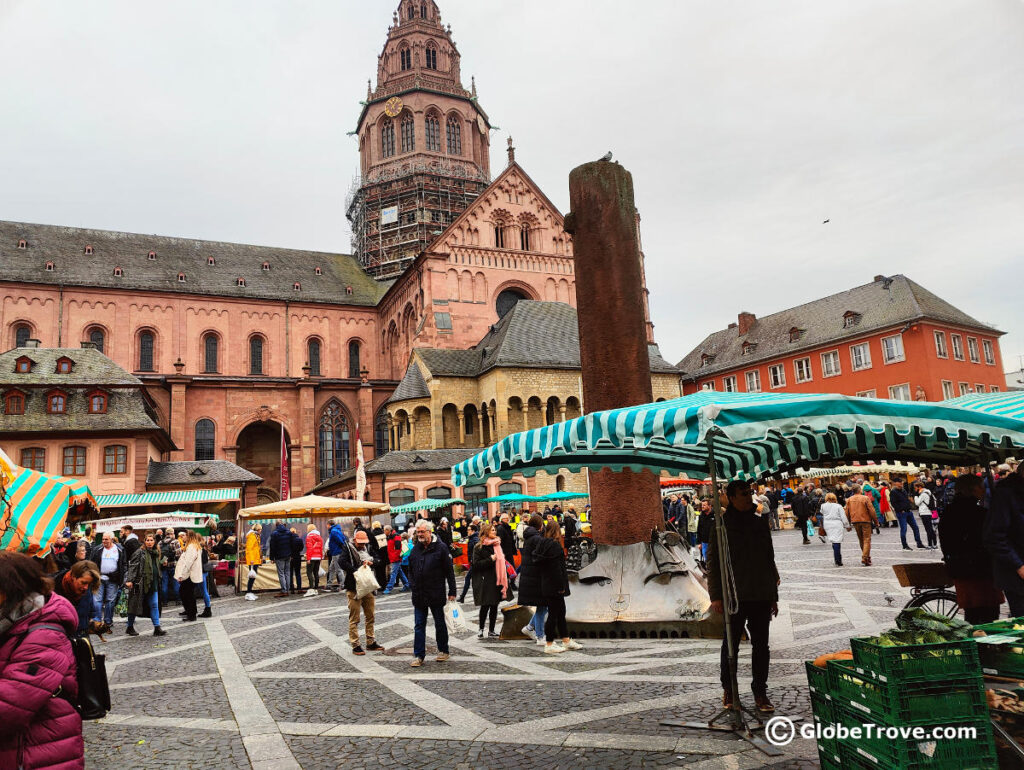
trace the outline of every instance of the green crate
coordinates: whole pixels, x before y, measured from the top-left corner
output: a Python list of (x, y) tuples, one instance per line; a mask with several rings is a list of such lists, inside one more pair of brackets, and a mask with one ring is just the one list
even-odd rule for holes
[(990, 635), (1014, 631), (1013, 625), (1024, 625), (1024, 617), (1018, 618), (1010, 618), (986, 624), (977, 625), (973, 627), (974, 631), (983, 631)]
[(980, 675), (965, 677), (951, 677), (939, 682), (922, 681), (916, 682), (897, 681), (842, 662), (830, 661), (828, 665), (830, 692), (834, 701), (842, 707), (851, 707), (861, 714), (862, 721), (888, 725), (913, 725), (972, 721), (987, 708), (983, 680)]
[(984, 641), (977, 644), (978, 651), (983, 674), (1010, 677), (1024, 677), (1024, 654), (1011, 650), (1024, 648), (1024, 631), (1006, 632), (1002, 634), (991, 634), (987, 639), (1001, 639), (999, 643)]
[(819, 756), (819, 760), (822, 770), (845, 770), (846, 767), (838, 753), (833, 753), (822, 748), (820, 742), (818, 745)]
[(817, 692), (824, 694), (828, 692), (829, 683), (827, 669), (815, 666), (811, 661), (806, 661), (805, 666), (809, 686), (812, 693)]
[[(937, 740), (882, 736), (864, 737), (840, 741), (840, 757), (843, 768), (869, 768), (879, 770), (891, 768), (901, 770), (990, 770), (998, 766), (990, 722), (986, 719), (977, 719), (956, 727), (974, 727), (977, 731), (976, 738), (953, 738)], [(944, 723), (934, 722), (924, 728), (947, 727)], [(852, 719), (858, 716), (845, 707), (840, 708)]]
[[(828, 693), (820, 694), (812, 691), (810, 696), (813, 722), (823, 727), (834, 726), (839, 722), (839, 714), (836, 703)], [(828, 755), (837, 759), (839, 751), (838, 741), (834, 738), (821, 737), (816, 740), (820, 756)]]
[(855, 662), (858, 666), (888, 678), (904, 681), (925, 680), (944, 680), (950, 677), (978, 676), (981, 672), (976, 641), (972, 639), (941, 643), (884, 647), (872, 643), (863, 638), (851, 638), (851, 646)]

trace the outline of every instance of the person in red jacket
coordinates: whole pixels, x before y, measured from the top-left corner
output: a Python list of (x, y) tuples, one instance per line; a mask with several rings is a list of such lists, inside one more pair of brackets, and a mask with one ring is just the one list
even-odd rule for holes
[(392, 593), (397, 581), (400, 577), (403, 585), (402, 591), (409, 589), (410, 584), (402, 566), (402, 548), (403, 538), (389, 525), (385, 525), (384, 530), (387, 540), (387, 551), (391, 572), (389, 580), (385, 589), (382, 593), (386, 595)]
[(319, 594), (320, 564), (323, 557), (323, 540), (315, 524), (310, 523), (307, 527), (307, 534), (305, 542), (306, 562), (306, 571), (309, 587), (305, 596), (315, 596)]
[(78, 695), (77, 669), (69, 637), (74, 634), (78, 623), (77, 611), (68, 600), (53, 591), (52, 581), (45, 577), (39, 562), (23, 554), (3, 550), (0, 554), (0, 725), (0, 768), (59, 768), (63, 770), (84, 769), (84, 747), (81, 718), (72, 703)]

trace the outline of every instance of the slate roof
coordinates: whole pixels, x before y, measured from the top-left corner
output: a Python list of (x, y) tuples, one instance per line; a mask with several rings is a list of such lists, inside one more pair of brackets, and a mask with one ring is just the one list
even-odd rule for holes
[(419, 368), (416, 364), (411, 363), (405, 375), (387, 403), (399, 401), (426, 398), (430, 398), (430, 393), (425, 381)]
[[(25, 387), (35, 387), (59, 385), (69, 387), (98, 386), (107, 387), (141, 387), (141, 381), (120, 367), (102, 353), (93, 348), (26, 348), (13, 348), (0, 355), (0, 386), (17, 385)], [(31, 373), (20, 373), (15, 371), (15, 361), (25, 355), (34, 362)], [(73, 360), (72, 371), (67, 374), (56, 373), (57, 360), (65, 357)]]
[[(0, 225), (0, 280), (135, 291), (156, 291), (241, 298), (269, 299), (349, 305), (375, 306), (387, 288), (366, 274), (353, 256), (162, 236), (3, 221)], [(18, 249), (19, 240), (26, 240), (28, 248)], [(122, 269), (122, 277), (114, 277), (115, 266)], [(55, 263), (52, 271), (45, 270), (47, 261)], [(178, 282), (178, 273), (185, 273), (185, 282)], [(300, 282), (302, 291), (294, 290), (293, 283)], [(86, 246), (92, 246), (93, 254), (85, 255)], [(245, 286), (236, 285), (239, 278), (245, 279)], [(264, 262), (269, 262), (269, 271), (261, 269)], [(353, 294), (346, 294), (346, 286), (352, 286)], [(207, 264), (210, 257), (214, 258), (215, 265)], [(323, 274), (315, 275), (318, 266)]]
[[(137, 432), (161, 430), (154, 420), (145, 402), (141, 390), (112, 390), (108, 392), (107, 413), (93, 414), (88, 412), (87, 389), (69, 390), (65, 414), (49, 414), (46, 410), (46, 391), (27, 388), (23, 415), (11, 415), (0, 412), (0, 433), (50, 433), (130, 431)], [(5, 383), (0, 388), (5, 394), (12, 387)]]
[[(465, 449), (401, 450), (391, 451), (366, 463), (366, 473), (392, 474), (396, 473), (426, 471), (435, 472), (448, 470), (455, 465), (473, 456), (481, 450), (477, 448)], [(311, 492), (315, 494), (320, 490), (332, 487), (354, 478), (357, 469), (352, 468), (318, 484)]]
[[(757, 319), (748, 334), (741, 336), (736, 326), (713, 332), (676, 365), (688, 378), (695, 379), (768, 360), (878, 331), (915, 320), (928, 319), (998, 335), (1004, 333), (973, 318), (905, 276), (899, 274), (886, 278), (880, 277), (870, 283)], [(856, 326), (844, 327), (844, 315), (849, 312), (860, 314), (860, 319)], [(804, 330), (797, 341), (789, 341), (792, 328)], [(756, 348), (743, 355), (744, 342), (756, 344)], [(706, 353), (715, 359), (706, 366), (701, 366), (702, 358)]]
[(262, 482), (263, 478), (228, 461), (220, 460), (169, 462), (156, 462), (151, 460), (148, 467), (146, 486), (196, 485), (253, 482)]
[[(576, 310), (565, 303), (523, 300), (519, 302), (491, 328), (485, 337), (471, 349), (459, 351), (417, 347), (416, 352), (433, 376), (476, 377), (493, 368), (513, 368), (580, 369), (578, 325)], [(657, 345), (648, 345), (652, 373), (677, 374), (676, 368), (662, 358)]]

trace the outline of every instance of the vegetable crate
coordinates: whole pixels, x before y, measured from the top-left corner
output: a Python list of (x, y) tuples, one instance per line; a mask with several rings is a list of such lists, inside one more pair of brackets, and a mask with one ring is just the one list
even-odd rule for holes
[(919, 725), (966, 722), (977, 719), (977, 715), (987, 713), (983, 681), (980, 675), (964, 677), (945, 677), (941, 680), (913, 682), (893, 680), (879, 674), (835, 661), (828, 661), (831, 698), (843, 709), (854, 708), (854, 714), (859, 712), (862, 721), (888, 725)]
[[(862, 737), (857, 740), (845, 740), (840, 742), (840, 755), (842, 768), (870, 768), (874, 770), (973, 770), (990, 770), (998, 766), (991, 727), (987, 719), (975, 720), (957, 727), (974, 727), (977, 732), (975, 738), (951, 738), (939, 740), (881, 736)], [(842, 706), (843, 711), (852, 718), (857, 717)]]
[[(974, 631), (982, 631), (989, 635), (1024, 630), (1024, 616), (1017, 618), (1010, 618), (986, 624), (977, 625), (973, 627)], [(1018, 626), (1021, 628), (1014, 628)]]
[(1008, 677), (1024, 677), (1024, 631), (1018, 631), (992, 635), (976, 640), (983, 673), (990, 675)]
[(929, 681), (942, 682), (952, 677), (981, 676), (981, 670), (977, 643), (972, 639), (939, 643), (886, 647), (874, 644), (863, 638), (851, 638), (851, 647), (856, 665), (886, 678), (904, 681)]
[(813, 695), (816, 692), (823, 694), (828, 693), (829, 689), (829, 680), (827, 670), (816, 666), (811, 662), (807, 660), (805, 667), (809, 686)]

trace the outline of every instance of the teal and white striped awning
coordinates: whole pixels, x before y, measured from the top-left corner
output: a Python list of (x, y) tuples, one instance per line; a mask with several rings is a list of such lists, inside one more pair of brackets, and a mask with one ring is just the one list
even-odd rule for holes
[(130, 507), (187, 503), (230, 501), (239, 501), (239, 488), (225, 489), (177, 490), (134, 494), (97, 495), (96, 500), (101, 509), (123, 507)]
[(512, 435), (452, 468), (452, 483), (461, 486), (495, 476), (508, 478), (517, 473), (531, 476), (539, 470), (579, 472), (583, 467), (642, 470), (705, 478), (708, 471), (708, 436), (713, 436), (718, 478), (751, 478), (828, 461), (897, 460), (907, 462), (961, 465), (1019, 454), (1024, 444), (1024, 421), (1018, 418), (945, 403), (894, 401), (829, 394), (756, 394), (704, 391), (671, 401), (592, 413), (572, 420)]
[(429, 498), (414, 501), (411, 503), (390, 507), (390, 513), (395, 514), (412, 513), (421, 510), (431, 511), (440, 508), (446, 507), (454, 504), (461, 505), (467, 502), (461, 498)]
[(1024, 392), (1017, 391), (1010, 392), (982, 393), (968, 394), (942, 402), (945, 405), (971, 409), (989, 414), (1020, 419), (1024, 419)]

